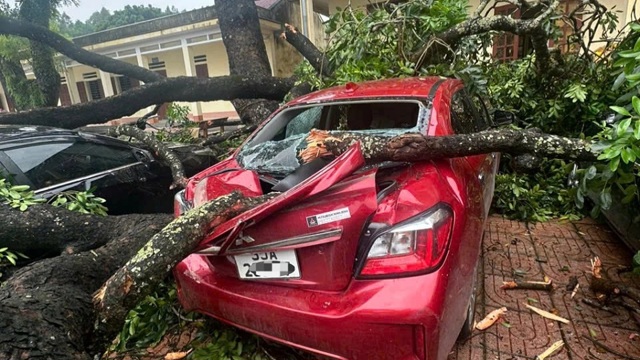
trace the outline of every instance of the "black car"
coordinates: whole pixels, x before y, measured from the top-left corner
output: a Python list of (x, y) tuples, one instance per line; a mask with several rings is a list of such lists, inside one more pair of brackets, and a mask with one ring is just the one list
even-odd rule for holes
[[(104, 198), (110, 214), (172, 212), (173, 191), (168, 190), (172, 181), (170, 169), (158, 162), (149, 151), (114, 138), (88, 133), (49, 127), (0, 125), (0, 175), (17, 185), (29, 185), (39, 197), (49, 198), (63, 191), (95, 189), (95, 195)], [(203, 163), (203, 168), (209, 165)]]

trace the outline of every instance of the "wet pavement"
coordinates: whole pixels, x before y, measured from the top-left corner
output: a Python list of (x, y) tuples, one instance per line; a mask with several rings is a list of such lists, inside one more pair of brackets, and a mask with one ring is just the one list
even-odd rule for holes
[[(480, 290), (476, 307), (476, 321), (480, 320), (491, 311), (504, 306), (509, 310), (503, 318), (485, 331), (474, 330), (472, 337), (457, 346), (449, 356), (449, 360), (481, 360), (533, 359), (557, 341), (565, 341), (564, 347), (546, 359), (591, 359), (595, 360), (640, 359), (640, 336), (633, 335), (640, 332), (640, 325), (631, 312), (620, 306), (611, 306), (616, 315), (584, 304), (582, 298), (595, 298), (588, 285), (591, 275), (590, 259), (598, 255), (603, 263), (603, 276), (612, 281), (621, 282), (628, 286), (640, 288), (640, 276), (635, 276), (628, 272), (619, 273), (620, 269), (631, 266), (632, 253), (606, 225), (601, 225), (590, 219), (573, 222), (554, 221), (545, 223), (531, 224), (504, 219), (500, 217), (491, 217), (485, 233)], [(501, 290), (502, 283), (516, 278), (534, 281), (542, 281), (545, 275), (552, 279), (555, 288), (551, 292), (536, 290)], [(568, 325), (544, 318), (525, 308), (526, 303), (571, 320)], [(580, 286), (578, 292), (572, 300), (570, 291), (565, 288), (572, 276), (577, 276)], [(610, 351), (605, 350), (591, 340), (595, 340), (608, 347)]]

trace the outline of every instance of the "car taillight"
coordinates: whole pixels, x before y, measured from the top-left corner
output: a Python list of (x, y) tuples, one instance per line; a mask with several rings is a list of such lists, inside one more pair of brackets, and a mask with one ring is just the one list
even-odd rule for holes
[(444, 258), (448, 246), (453, 219), (453, 214), (449, 207), (443, 205), (439, 205), (426, 212), (402, 222), (384, 231), (375, 238), (368, 252), (365, 264), (359, 274), (364, 277), (373, 276), (399, 275), (403, 276), (427, 272), (438, 267)]
[(187, 200), (186, 199), (185, 194), (185, 190), (180, 190), (182, 191), (177, 192), (175, 196), (174, 197), (174, 213), (175, 217), (177, 217), (181, 215), (187, 211), (193, 208), (193, 207), (192, 203)]

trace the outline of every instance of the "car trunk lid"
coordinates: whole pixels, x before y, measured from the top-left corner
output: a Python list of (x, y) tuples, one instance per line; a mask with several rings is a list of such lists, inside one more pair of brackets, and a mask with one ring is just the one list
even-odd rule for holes
[(244, 254), (270, 253), (293, 249), (297, 255), (300, 276), (296, 278), (278, 279), (254, 279), (265, 283), (333, 291), (343, 289), (351, 280), (359, 237), (367, 221), (377, 208), (375, 169), (349, 176), (364, 164), (358, 144), (314, 175), (268, 202), (240, 215), (228, 222), (217, 227), (201, 248), (212, 245), (216, 254), (208, 258), (218, 273), (233, 277), (241, 277), (235, 261)]

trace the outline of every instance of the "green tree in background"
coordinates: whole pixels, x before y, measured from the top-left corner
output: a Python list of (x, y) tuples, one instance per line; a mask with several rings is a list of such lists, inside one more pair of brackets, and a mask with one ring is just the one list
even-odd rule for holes
[(123, 9), (113, 11), (113, 13), (104, 7), (99, 11), (95, 12), (85, 21), (76, 20), (74, 23), (67, 14), (63, 13), (59, 16), (58, 20), (60, 32), (70, 37), (75, 37), (116, 27), (123, 26), (164, 16), (175, 14), (179, 12), (177, 8), (173, 7), (167, 7), (163, 10), (151, 5), (126, 5)]

